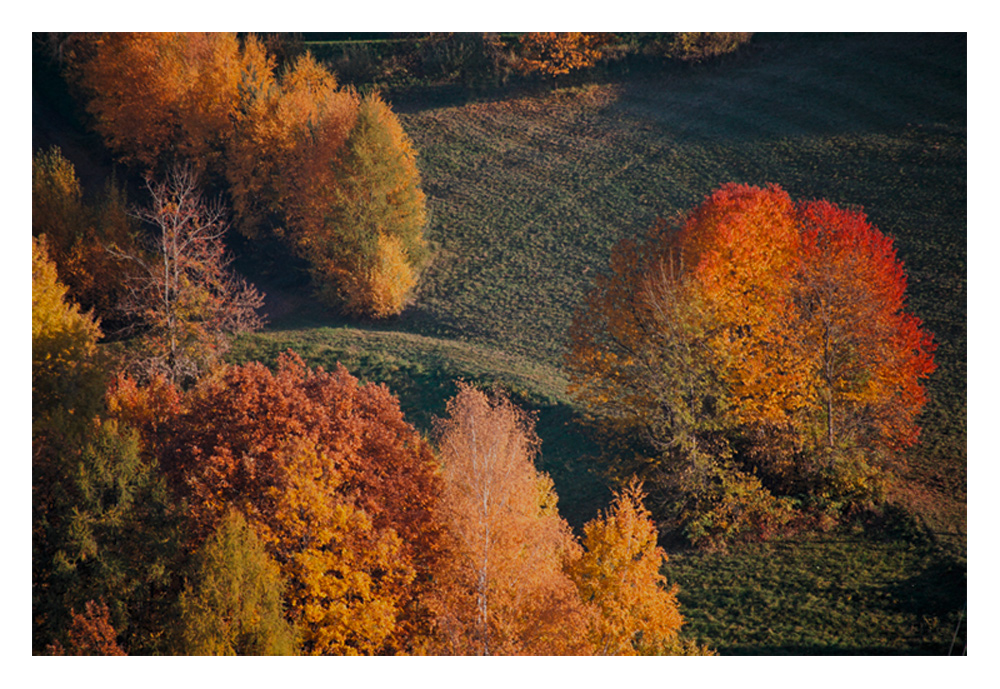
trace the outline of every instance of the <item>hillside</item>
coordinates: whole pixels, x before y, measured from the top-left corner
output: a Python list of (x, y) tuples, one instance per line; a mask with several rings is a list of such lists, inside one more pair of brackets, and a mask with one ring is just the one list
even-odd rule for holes
[[(446, 105), (420, 102), (401, 94), (404, 125), (416, 145), (432, 218), (428, 233), (436, 252), (410, 307), (394, 322), (371, 327), (346, 324), (315, 306), (273, 320), (274, 331), (248, 339), (240, 357), (273, 357), (277, 350), (292, 346), (316, 364), (342, 360), (361, 377), (386, 383), (399, 394), (409, 417), (425, 430), (453, 390), (452, 378), (501, 382), (539, 413), (543, 468), (554, 476), (562, 510), (577, 527), (602, 508), (607, 495), (597, 449), (577, 423), (560, 371), (566, 331), (575, 309), (616, 242), (693, 205), (723, 182), (778, 183), (796, 198), (822, 197), (844, 206), (863, 207), (873, 222), (893, 237), (909, 275), (910, 306), (933, 333), (938, 346), (921, 444), (910, 453), (910, 482), (897, 500), (921, 525), (920, 536), (856, 533), (735, 551), (724, 558), (725, 570), (744, 581), (748, 571), (777, 568), (775, 573), (738, 584), (718, 580), (719, 557), (675, 552), (671, 577), (679, 583), (692, 632), (725, 652), (947, 653), (965, 600), (966, 396), (966, 37), (897, 35), (758, 35), (745, 53), (719, 64), (670, 69), (548, 92)], [(811, 603), (801, 603), (801, 591), (817, 591)], [(781, 624), (761, 613), (781, 609)]]
[[(399, 397), (407, 419), (427, 434), (460, 379), (504, 386), (519, 403), (536, 412), (542, 445), (539, 467), (553, 476), (561, 513), (578, 529), (607, 505), (610, 492), (597, 444), (588, 434), (566, 389), (562, 360), (571, 317), (619, 240), (641, 234), (657, 219), (689, 209), (722, 183), (779, 184), (794, 198), (824, 198), (843, 206), (863, 208), (873, 223), (893, 238), (909, 277), (909, 306), (935, 336), (937, 370), (927, 384), (931, 402), (922, 417), (922, 441), (909, 452), (906, 478), (881, 522), (742, 547), (724, 553), (672, 552), (666, 575), (678, 584), (689, 635), (725, 654), (941, 654), (965, 648), (966, 562), (966, 180), (966, 37), (960, 34), (757, 35), (743, 51), (718, 62), (638, 70), (565, 88), (512, 91), (451, 100), (422, 91), (387, 93), (416, 149), (431, 218), (426, 233), (434, 253), (411, 303), (399, 317), (377, 324), (349, 322), (311, 298), (302, 266), (272, 245), (252, 256), (245, 242), (233, 240), (239, 267), (267, 294), (268, 329), (238, 341), (230, 360), (271, 362), (291, 347), (311, 365), (331, 367), (338, 361), (363, 380), (385, 383)], [(61, 95), (51, 89), (33, 93), (35, 146), (62, 143), (88, 188), (108, 169), (107, 155), (60, 111)]]

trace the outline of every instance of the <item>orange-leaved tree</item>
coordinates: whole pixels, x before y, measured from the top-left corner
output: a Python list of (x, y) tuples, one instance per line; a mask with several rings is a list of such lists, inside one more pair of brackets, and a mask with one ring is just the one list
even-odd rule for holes
[(234, 132), (227, 145), (226, 176), (239, 230), (250, 237), (260, 237), (263, 231), (275, 230), (281, 233), (314, 223), (322, 223), (322, 216), (329, 202), (333, 161), (342, 148), (357, 115), (358, 97), (352, 90), (339, 88), (336, 77), (307, 53), (298, 57), (284, 73), (276, 75), (274, 62), (254, 36), (248, 36), (244, 48), (246, 67), (240, 85), (233, 124)]
[(280, 78), (275, 76), (272, 65), (261, 57), (260, 45), (248, 39), (245, 53), (256, 68), (246, 73), (235, 120), (236, 135), (229, 142), (227, 176), (241, 231), (254, 238), (269, 226), (307, 260), (320, 297), (354, 315), (381, 318), (399, 313), (417, 279), (417, 272), (427, 253), (422, 233), (426, 222), (426, 200), (422, 191), (414, 147), (389, 105), (375, 93), (361, 97), (353, 90), (339, 87), (336, 77), (306, 52)]
[[(421, 589), (428, 586), (439, 552), (440, 530), (435, 511), (439, 489), (430, 448), (403, 418), (396, 400), (383, 386), (360, 385), (342, 366), (332, 372), (308, 369), (295, 355), (281, 355), (275, 373), (258, 363), (229, 367), (182, 395), (164, 381), (142, 388), (129, 379), (120, 379), (111, 397), (115, 409), (143, 432), (146, 444), (159, 458), (174, 490), (188, 501), (192, 530), (198, 540), (207, 537), (230, 508), (238, 511), (259, 531), (271, 557), (277, 561), (288, 584), (287, 602), (290, 619), (303, 628), (302, 651), (315, 654), (374, 653), (405, 650), (414, 637), (425, 632), (426, 613), (418, 602)], [(159, 404), (158, 399), (174, 399), (174, 404)]]
[(82, 90), (96, 130), (122, 161), (149, 169), (160, 169), (179, 162), (185, 162), (203, 169), (214, 167), (230, 134), (241, 76), (244, 72), (243, 57), (236, 34), (230, 33), (177, 32), (113, 32), (72, 35), (65, 50), (71, 81)]
[(634, 480), (616, 494), (610, 510), (584, 526), (583, 554), (567, 568), (579, 591), (581, 599), (596, 609), (587, 632), (597, 655), (646, 655), (664, 651), (675, 644), (683, 622), (676, 597), (678, 586), (669, 587), (661, 570), (667, 558), (665, 551), (657, 545), (657, 529), (644, 505), (641, 484)]
[(530, 418), (501, 393), (491, 396), (466, 384), (460, 384), (458, 394), (448, 402), (448, 417), (438, 421), (436, 428), (444, 478), (442, 510), (448, 529), (448, 556), (443, 560), (431, 598), (437, 617), (438, 636), (430, 650), (445, 654), (494, 655), (585, 653), (588, 649), (584, 625), (586, 616), (572, 581), (562, 570), (563, 562), (575, 558), (579, 548), (567, 525), (558, 514), (551, 479), (537, 471), (532, 462), (539, 444)]
[(528, 32), (521, 36), (518, 47), (519, 59), (518, 68), (524, 73), (540, 72), (552, 77), (568, 73), (573, 70), (594, 66), (601, 56), (601, 47), (608, 41), (607, 34), (597, 33), (567, 32)]
[(775, 185), (763, 188), (727, 183), (714, 192), (685, 218), (677, 240), (686, 281), (704, 308), (714, 369), (720, 372), (728, 388), (729, 411), (733, 424), (758, 423), (787, 423), (790, 413), (803, 405), (803, 380), (806, 375), (798, 347), (800, 338), (789, 325), (795, 322), (792, 282), (800, 261), (800, 236), (794, 203), (787, 193)]
[(782, 189), (730, 184), (720, 188), (672, 227), (661, 222), (644, 243), (626, 239), (613, 253), (611, 274), (601, 277), (574, 321), (568, 358), (573, 392), (605, 427), (630, 436), (629, 444), (639, 459), (621, 473), (640, 471), (654, 493), (657, 510), (680, 518), (690, 539), (719, 544), (743, 532), (765, 534), (786, 518), (784, 497), (808, 495), (833, 508), (875, 500), (893, 454), (916, 440), (916, 418), (926, 399), (922, 382), (933, 370), (933, 342), (916, 317), (905, 311), (905, 273), (889, 240), (860, 215), (824, 201), (795, 203)]

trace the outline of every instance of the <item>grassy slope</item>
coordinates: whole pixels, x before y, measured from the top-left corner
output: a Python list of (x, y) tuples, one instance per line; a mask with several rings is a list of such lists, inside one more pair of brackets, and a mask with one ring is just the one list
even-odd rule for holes
[(436, 259), (424, 275), (415, 302), (401, 318), (379, 327), (353, 327), (300, 300), (291, 315), (275, 318), (275, 331), (244, 341), (236, 356), (267, 359), (289, 345), (313, 362), (328, 365), (339, 359), (364, 379), (388, 382), (416, 424), (427, 431), (432, 414), (441, 414), (454, 377), (503, 382), (540, 413), (544, 468), (554, 474), (564, 513), (577, 525), (592, 516), (608, 494), (593, 460), (596, 450), (573, 424), (573, 406), (565, 396), (559, 362), (572, 312), (617, 240), (643, 231), (656, 217), (687, 209), (723, 182), (778, 183), (796, 197), (824, 197), (841, 204), (863, 206), (875, 224), (893, 236), (911, 278), (911, 306), (937, 337), (939, 370), (928, 384), (933, 401), (925, 415), (923, 444), (913, 452), (910, 498), (932, 530), (953, 533), (947, 558), (928, 546), (853, 537), (849, 544), (831, 540), (780, 543), (718, 555), (674, 554), (670, 576), (681, 584), (691, 633), (727, 652), (810, 652), (947, 652), (964, 595), (966, 254), (965, 39), (959, 36), (758, 36), (749, 52), (736, 61), (644, 76), (531, 98), (444, 107), (411, 108), (402, 118), (416, 144), (433, 217), (427, 234), (436, 246)]

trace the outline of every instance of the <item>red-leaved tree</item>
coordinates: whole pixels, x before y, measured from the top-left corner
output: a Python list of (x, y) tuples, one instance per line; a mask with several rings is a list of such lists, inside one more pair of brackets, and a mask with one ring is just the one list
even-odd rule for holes
[(608, 426), (640, 442), (638, 468), (663, 508), (679, 516), (690, 539), (717, 542), (747, 531), (761, 533), (782, 520), (783, 509), (773, 498), (808, 494), (827, 505), (866, 504), (878, 498), (898, 451), (915, 443), (919, 432), (916, 420), (927, 399), (922, 381), (934, 371), (932, 337), (905, 307), (906, 274), (891, 242), (859, 212), (842, 209), (827, 201), (794, 202), (781, 188), (728, 184), (715, 191), (671, 228), (661, 223), (643, 244), (628, 239), (612, 254), (612, 275), (601, 277), (574, 321), (568, 358), (574, 394)]

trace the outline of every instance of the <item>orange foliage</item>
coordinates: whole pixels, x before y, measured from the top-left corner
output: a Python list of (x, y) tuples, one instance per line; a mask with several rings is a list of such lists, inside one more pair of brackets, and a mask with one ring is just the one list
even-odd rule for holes
[(605, 34), (595, 33), (567, 32), (530, 32), (522, 35), (519, 45), (520, 60), (519, 69), (524, 73), (541, 72), (553, 77), (578, 69), (593, 66), (601, 56), (600, 48), (607, 40)]
[(247, 64), (234, 123), (235, 133), (228, 148), (226, 173), (240, 229), (249, 236), (256, 236), (261, 222), (270, 215), (280, 218), (279, 222), (294, 228), (321, 221), (329, 199), (333, 160), (343, 146), (357, 113), (358, 98), (352, 91), (340, 89), (335, 78), (307, 53), (298, 58), (282, 79), (275, 78), (273, 60), (268, 57), (259, 41), (252, 36), (246, 40), (245, 57)]
[(92, 601), (86, 601), (83, 615), (71, 610), (71, 622), (68, 631), (68, 647), (64, 649), (57, 640), (48, 648), (50, 655), (95, 656), (123, 656), (127, 655), (117, 642), (115, 630), (110, 623), (108, 607), (103, 601), (99, 604)]
[(580, 597), (595, 609), (587, 632), (598, 655), (634, 655), (661, 652), (675, 641), (683, 622), (676, 598), (678, 586), (668, 587), (661, 570), (667, 558), (665, 551), (657, 545), (657, 529), (642, 502), (644, 495), (640, 484), (634, 481), (616, 495), (610, 510), (584, 527), (583, 555), (568, 566), (568, 571), (579, 591)]
[(803, 266), (797, 282), (798, 302), (802, 305), (799, 330), (812, 374), (808, 380), (815, 402), (809, 413), (814, 422), (825, 427), (825, 443), (832, 447), (842, 430), (863, 443), (885, 443), (896, 450), (914, 443), (919, 432), (915, 419), (928, 399), (920, 381), (936, 370), (932, 356), (935, 346), (930, 335), (922, 330), (921, 320), (905, 311), (906, 274), (890, 239), (869, 223), (863, 213), (841, 209), (826, 201), (810, 201), (798, 206), (802, 230)]
[(309, 370), (297, 356), (283, 354), (274, 373), (259, 363), (230, 367), (184, 394), (175, 416), (155, 426), (147, 420), (161, 419), (161, 406), (148, 400), (134, 384), (121, 380), (111, 394), (113, 409), (139, 427), (148, 446), (156, 453), (175, 491), (187, 499), (194, 531), (200, 539), (208, 535), (229, 507), (235, 507), (256, 527), (290, 584), (291, 617), (307, 627), (304, 649), (311, 653), (373, 653), (401, 649), (424, 615), (416, 599), (428, 583), (438, 557), (440, 536), (435, 510), (439, 487), (429, 446), (403, 418), (396, 399), (383, 386), (361, 385), (342, 366), (331, 372)]
[(641, 472), (660, 504), (669, 506), (692, 540), (720, 544), (746, 531), (764, 536), (788, 519), (787, 500), (774, 495), (811, 495), (835, 503), (867, 502), (878, 496), (890, 456), (915, 441), (919, 430), (915, 421), (927, 398), (921, 381), (934, 370), (932, 338), (905, 308), (906, 275), (891, 243), (858, 212), (845, 211), (826, 201), (794, 202), (781, 188), (726, 184), (681, 219), (675, 232), (661, 221), (644, 242), (626, 240), (613, 250), (610, 275), (600, 277), (572, 325), (569, 363), (572, 393), (609, 429), (628, 438), (629, 448), (640, 455), (623, 473)]
[(327, 164), (326, 175), (309, 175), (312, 185), (304, 194), (289, 199), (285, 207), (290, 233), (300, 253), (312, 263), (314, 277), (322, 287), (320, 295), (354, 315), (382, 318), (402, 312), (405, 297), (416, 281), (416, 271), (426, 252), (422, 232), (426, 221), (425, 196), (420, 188), (415, 149), (391, 108), (377, 94), (361, 98), (352, 127), (335, 161)]
[(573, 585), (562, 569), (563, 562), (576, 556), (578, 549), (567, 524), (558, 516), (551, 479), (535, 470), (532, 460), (539, 446), (530, 419), (501, 394), (492, 398), (465, 384), (448, 404), (449, 416), (437, 425), (445, 484), (442, 505), (449, 532), (449, 556), (443, 563), (432, 598), (439, 629), (436, 652), (451, 654), (490, 655), (586, 653), (587, 649), (583, 627), (585, 615)]
[(75, 35), (67, 51), (71, 76), (88, 97), (87, 110), (93, 116), (95, 129), (122, 160), (153, 168), (181, 160), (200, 166), (214, 163), (229, 133), (244, 65), (236, 35), (232, 33), (175, 32), (171, 33), (113, 33)]
[(803, 398), (805, 372), (798, 346), (800, 338), (793, 328), (795, 305), (792, 296), (792, 278), (799, 266), (800, 240), (794, 203), (786, 193), (775, 185), (763, 189), (746, 185), (725, 184), (686, 217), (679, 238), (681, 259), (693, 288), (707, 307), (706, 317), (714, 333), (709, 342), (717, 367), (727, 383), (735, 423), (789, 423), (791, 414), (809, 401)]

